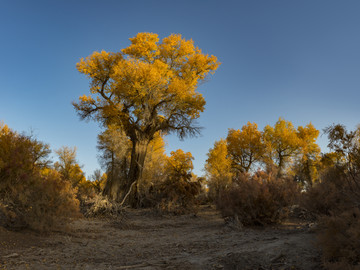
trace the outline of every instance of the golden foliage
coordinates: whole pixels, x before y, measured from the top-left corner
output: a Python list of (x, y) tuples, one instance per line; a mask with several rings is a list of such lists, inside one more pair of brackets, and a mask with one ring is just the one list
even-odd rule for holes
[(260, 161), (263, 157), (266, 150), (265, 145), (262, 140), (262, 133), (258, 129), (256, 123), (252, 123), (248, 122), (247, 125), (244, 125), (241, 130), (229, 129), (228, 134), (226, 139), (229, 153), (229, 157), (232, 161), (232, 165), (240, 172), (248, 172), (251, 168), (254, 163)]
[(219, 195), (220, 191), (230, 186), (232, 179), (233, 175), (231, 167), (231, 161), (228, 157), (227, 142), (223, 139), (215, 142), (214, 147), (209, 150), (208, 157), (205, 164), (205, 168), (207, 175), (207, 179), (209, 191), (209, 195), (212, 199), (216, 199)]
[(207, 173), (215, 177), (218, 177), (227, 175), (231, 176), (231, 161), (228, 157), (228, 153), (226, 141), (223, 139), (219, 140), (214, 143), (214, 147), (210, 149), (208, 154), (207, 155), (208, 157), (206, 161), (205, 168)]
[(320, 148), (316, 142), (319, 135), (319, 131), (310, 123), (306, 127), (299, 126), (297, 129), (297, 133), (299, 140), (300, 147), (298, 153), (294, 167), (294, 173), (298, 176), (299, 180), (310, 186), (314, 183), (313, 182), (319, 179), (319, 175), (320, 159), (321, 159), (320, 152)]
[(156, 184), (154, 192), (155, 194), (154, 199), (158, 208), (159, 208), (163, 211), (170, 212), (177, 214), (182, 214), (186, 212), (195, 210), (196, 203), (196, 196), (201, 192), (201, 184), (198, 178), (192, 174), (193, 165), (192, 161), (193, 157), (190, 152), (185, 153), (183, 150), (179, 149), (171, 152), (171, 156), (167, 158), (165, 165), (165, 180), (157, 185)]
[(297, 135), (297, 132), (292, 123), (281, 118), (279, 118), (274, 127), (267, 125), (264, 129), (264, 140), (267, 146), (269, 159), (275, 161), (280, 170), (283, 170), (285, 164), (296, 152), (300, 146), (300, 141)]
[(171, 152), (171, 155), (167, 160), (165, 167), (165, 169), (169, 175), (173, 175), (181, 177), (183, 176), (186, 177), (190, 174), (193, 168), (193, 165), (192, 160), (194, 159), (191, 153), (186, 151), (186, 153), (181, 149), (174, 151)]
[(64, 146), (59, 149), (55, 151), (59, 159), (59, 161), (54, 164), (55, 169), (62, 175), (63, 179), (70, 182), (74, 188), (75, 187), (77, 186), (81, 183), (83, 184), (87, 181), (84, 174), (80, 166), (77, 162), (76, 157), (76, 147), (71, 148), (71, 147)]
[(104, 119), (116, 118), (116, 121), (130, 137), (130, 126), (136, 123), (143, 127), (151, 125), (155, 132), (159, 130), (180, 131), (184, 122), (178, 120), (182, 116), (194, 119), (199, 117), (199, 113), (204, 110), (205, 101), (201, 94), (195, 91), (199, 82), (205, 79), (208, 74), (213, 72), (218, 68), (219, 64), (216, 57), (203, 54), (200, 49), (194, 47), (192, 40), (187, 41), (179, 35), (171, 35), (160, 42), (157, 34), (149, 33), (140, 33), (135, 37), (130, 39), (131, 45), (118, 53), (104, 52), (95, 52), (85, 59), (81, 59), (76, 68), (82, 73), (87, 75), (91, 80), (90, 96), (82, 96), (74, 106), (83, 117), (90, 117), (93, 113), (98, 112), (97, 117)]

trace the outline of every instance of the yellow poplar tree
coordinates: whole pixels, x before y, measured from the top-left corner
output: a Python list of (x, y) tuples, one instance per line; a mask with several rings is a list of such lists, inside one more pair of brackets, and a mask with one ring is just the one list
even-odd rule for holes
[(193, 165), (192, 160), (194, 159), (191, 153), (186, 151), (186, 153), (181, 149), (177, 149), (179, 150), (173, 151), (170, 153), (170, 157), (168, 157), (165, 167), (165, 169), (169, 175), (172, 175), (180, 178), (191, 179), (191, 173), (193, 169)]
[[(192, 40), (185, 40), (178, 34), (173, 34), (165, 38), (160, 42), (157, 34), (151, 33), (141, 33), (130, 39), (131, 45), (117, 53), (109, 52), (95, 52), (90, 56), (80, 61), (77, 65), (78, 70), (90, 78), (90, 95), (80, 97), (79, 101), (72, 103), (82, 119), (93, 119), (106, 123), (115, 123), (124, 131), (132, 143), (130, 168), (126, 178), (118, 181), (124, 181), (127, 189), (136, 184), (141, 176), (149, 142), (153, 140), (155, 134), (160, 131), (164, 131), (168, 133), (175, 132), (182, 138), (188, 135), (196, 135), (200, 129), (194, 123), (204, 109), (205, 101), (203, 96), (196, 89), (200, 82), (204, 81), (209, 73), (213, 73), (220, 66), (216, 57), (203, 54), (199, 48), (195, 47)], [(120, 199), (124, 197), (127, 190), (114, 190)], [(135, 194), (129, 203), (136, 204)]]
[(185, 209), (193, 207), (195, 203), (195, 198), (199, 193), (201, 189), (201, 184), (199, 180), (196, 176), (192, 174), (193, 166), (192, 160), (194, 159), (190, 152), (185, 152), (181, 149), (175, 150), (177, 151), (172, 151), (166, 161), (165, 165), (166, 179), (160, 186), (160, 193), (162, 196), (162, 208), (166, 208), (169, 210), (174, 207), (179, 206), (184, 210)]
[(263, 157), (264, 152), (265, 154), (265, 145), (262, 141), (262, 133), (258, 129), (257, 124), (248, 122), (247, 124), (243, 126), (241, 130), (229, 129), (228, 134), (226, 139), (227, 143), (227, 148), (229, 156), (232, 162), (232, 167), (241, 172), (248, 172), (251, 168), (255, 162), (259, 162)]
[(319, 166), (320, 158), (320, 148), (316, 141), (319, 135), (319, 131), (310, 123), (304, 127), (300, 126), (297, 128), (297, 132), (299, 140), (300, 145), (298, 159), (296, 166), (295, 165), (296, 172), (303, 182), (304, 180), (308, 185), (312, 185), (314, 180), (318, 177), (318, 172), (317, 167)]
[(229, 186), (231, 183), (233, 175), (231, 167), (232, 162), (228, 157), (228, 152), (226, 140), (222, 139), (215, 142), (214, 147), (209, 150), (208, 157), (205, 164), (205, 170), (207, 174), (208, 181), (209, 187), (209, 191), (211, 195), (217, 198), (219, 196), (219, 192)]
[(55, 151), (56, 155), (57, 154), (59, 161), (54, 164), (55, 169), (61, 174), (63, 178), (71, 183), (73, 187), (77, 186), (82, 183), (87, 181), (84, 173), (81, 168), (76, 159), (76, 147), (70, 147), (64, 146)]
[(292, 123), (281, 118), (279, 118), (274, 127), (267, 125), (264, 129), (263, 135), (264, 137), (264, 141), (268, 150), (268, 162), (275, 162), (279, 170), (277, 175), (280, 176), (284, 169), (287, 164), (291, 159), (296, 154), (300, 147), (300, 140), (297, 134), (297, 131), (294, 127)]

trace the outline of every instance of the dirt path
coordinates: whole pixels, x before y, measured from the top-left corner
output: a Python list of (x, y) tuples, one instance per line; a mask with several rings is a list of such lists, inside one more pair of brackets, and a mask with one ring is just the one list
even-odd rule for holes
[(266, 228), (238, 229), (225, 225), (223, 220), (215, 210), (210, 207), (203, 207), (196, 216), (192, 215), (182, 216), (158, 216), (147, 210), (131, 210), (127, 211), (126, 217), (123, 221), (91, 219), (82, 219), (74, 222), (71, 231), (54, 233), (46, 236), (42, 236), (27, 232), (9, 232), (0, 228), (0, 269), (149, 269), (303, 269), (321, 269), (318, 251), (314, 247), (313, 242), (315, 235), (309, 231), (305, 225), (290, 223)]

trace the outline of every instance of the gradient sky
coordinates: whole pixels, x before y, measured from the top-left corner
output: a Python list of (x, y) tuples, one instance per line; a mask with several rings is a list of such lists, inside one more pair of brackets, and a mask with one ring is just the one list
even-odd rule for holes
[[(191, 151), (194, 157), (195, 173), (201, 175), (207, 151), (213, 146), (214, 141), (226, 136), (228, 128), (238, 129), (248, 122), (256, 122), (261, 130), (267, 124), (274, 125), (280, 116), (296, 125), (305, 125), (311, 121), (317, 129), (321, 130), (332, 123), (342, 123), (352, 130), (360, 123), (360, 1), (303, 0), (299, 1), (280, 0), (216, 1), (171, 1), (167, 0), (119, 1), (55, 1), (1, 0), (0, 8), (0, 119), (17, 131), (33, 132), (39, 140), (49, 143), (53, 150), (65, 145), (78, 147), (78, 159), (88, 176), (100, 166), (97, 160), (97, 135), (101, 130), (97, 123), (80, 121), (71, 104), (81, 95), (88, 94), (89, 82), (75, 67), (80, 58), (85, 57), (96, 51), (117, 51), (130, 45), (129, 38), (140, 32), (155, 32), (162, 38), (174, 33), (180, 33), (187, 39), (191, 39), (206, 53), (217, 56), (222, 65), (199, 89), (207, 101), (206, 109), (199, 119), (199, 124), (204, 127), (201, 137), (180, 141), (174, 136), (167, 137), (167, 152), (181, 148), (185, 151)], [(327, 141), (323, 135), (318, 141), (324, 151)]]

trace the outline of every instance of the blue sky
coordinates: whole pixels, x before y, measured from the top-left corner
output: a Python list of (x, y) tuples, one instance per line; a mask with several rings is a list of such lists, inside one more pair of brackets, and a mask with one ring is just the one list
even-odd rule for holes
[[(360, 1), (305, 0), (299, 1), (280, 0), (234, 1), (162, 1), (158, 0), (128, 1), (57, 1), (53, 0), (35, 1), (1, 0), (0, 8), (0, 119), (17, 131), (33, 132), (39, 140), (49, 143), (53, 150), (65, 145), (77, 147), (79, 161), (88, 175), (98, 168), (96, 142), (100, 129), (97, 123), (80, 121), (70, 102), (87, 93), (89, 81), (76, 70), (75, 66), (79, 59), (99, 50), (117, 51), (129, 45), (129, 38), (140, 32), (155, 32), (162, 38), (174, 33), (180, 33), (187, 39), (191, 39), (206, 53), (216, 55), (222, 64), (213, 76), (199, 88), (207, 102), (206, 109), (199, 119), (199, 124), (204, 127), (201, 137), (179, 141), (174, 135), (167, 138), (167, 152), (181, 148), (186, 151), (191, 151), (194, 157), (195, 173), (201, 175), (206, 154), (216, 140), (226, 136), (228, 128), (238, 129), (248, 122), (256, 122), (261, 130), (267, 124), (274, 125), (280, 116), (296, 125), (305, 125), (311, 121), (319, 131), (333, 123), (341, 123), (353, 130), (360, 121)], [(325, 151), (326, 140), (325, 135), (317, 141)]]

